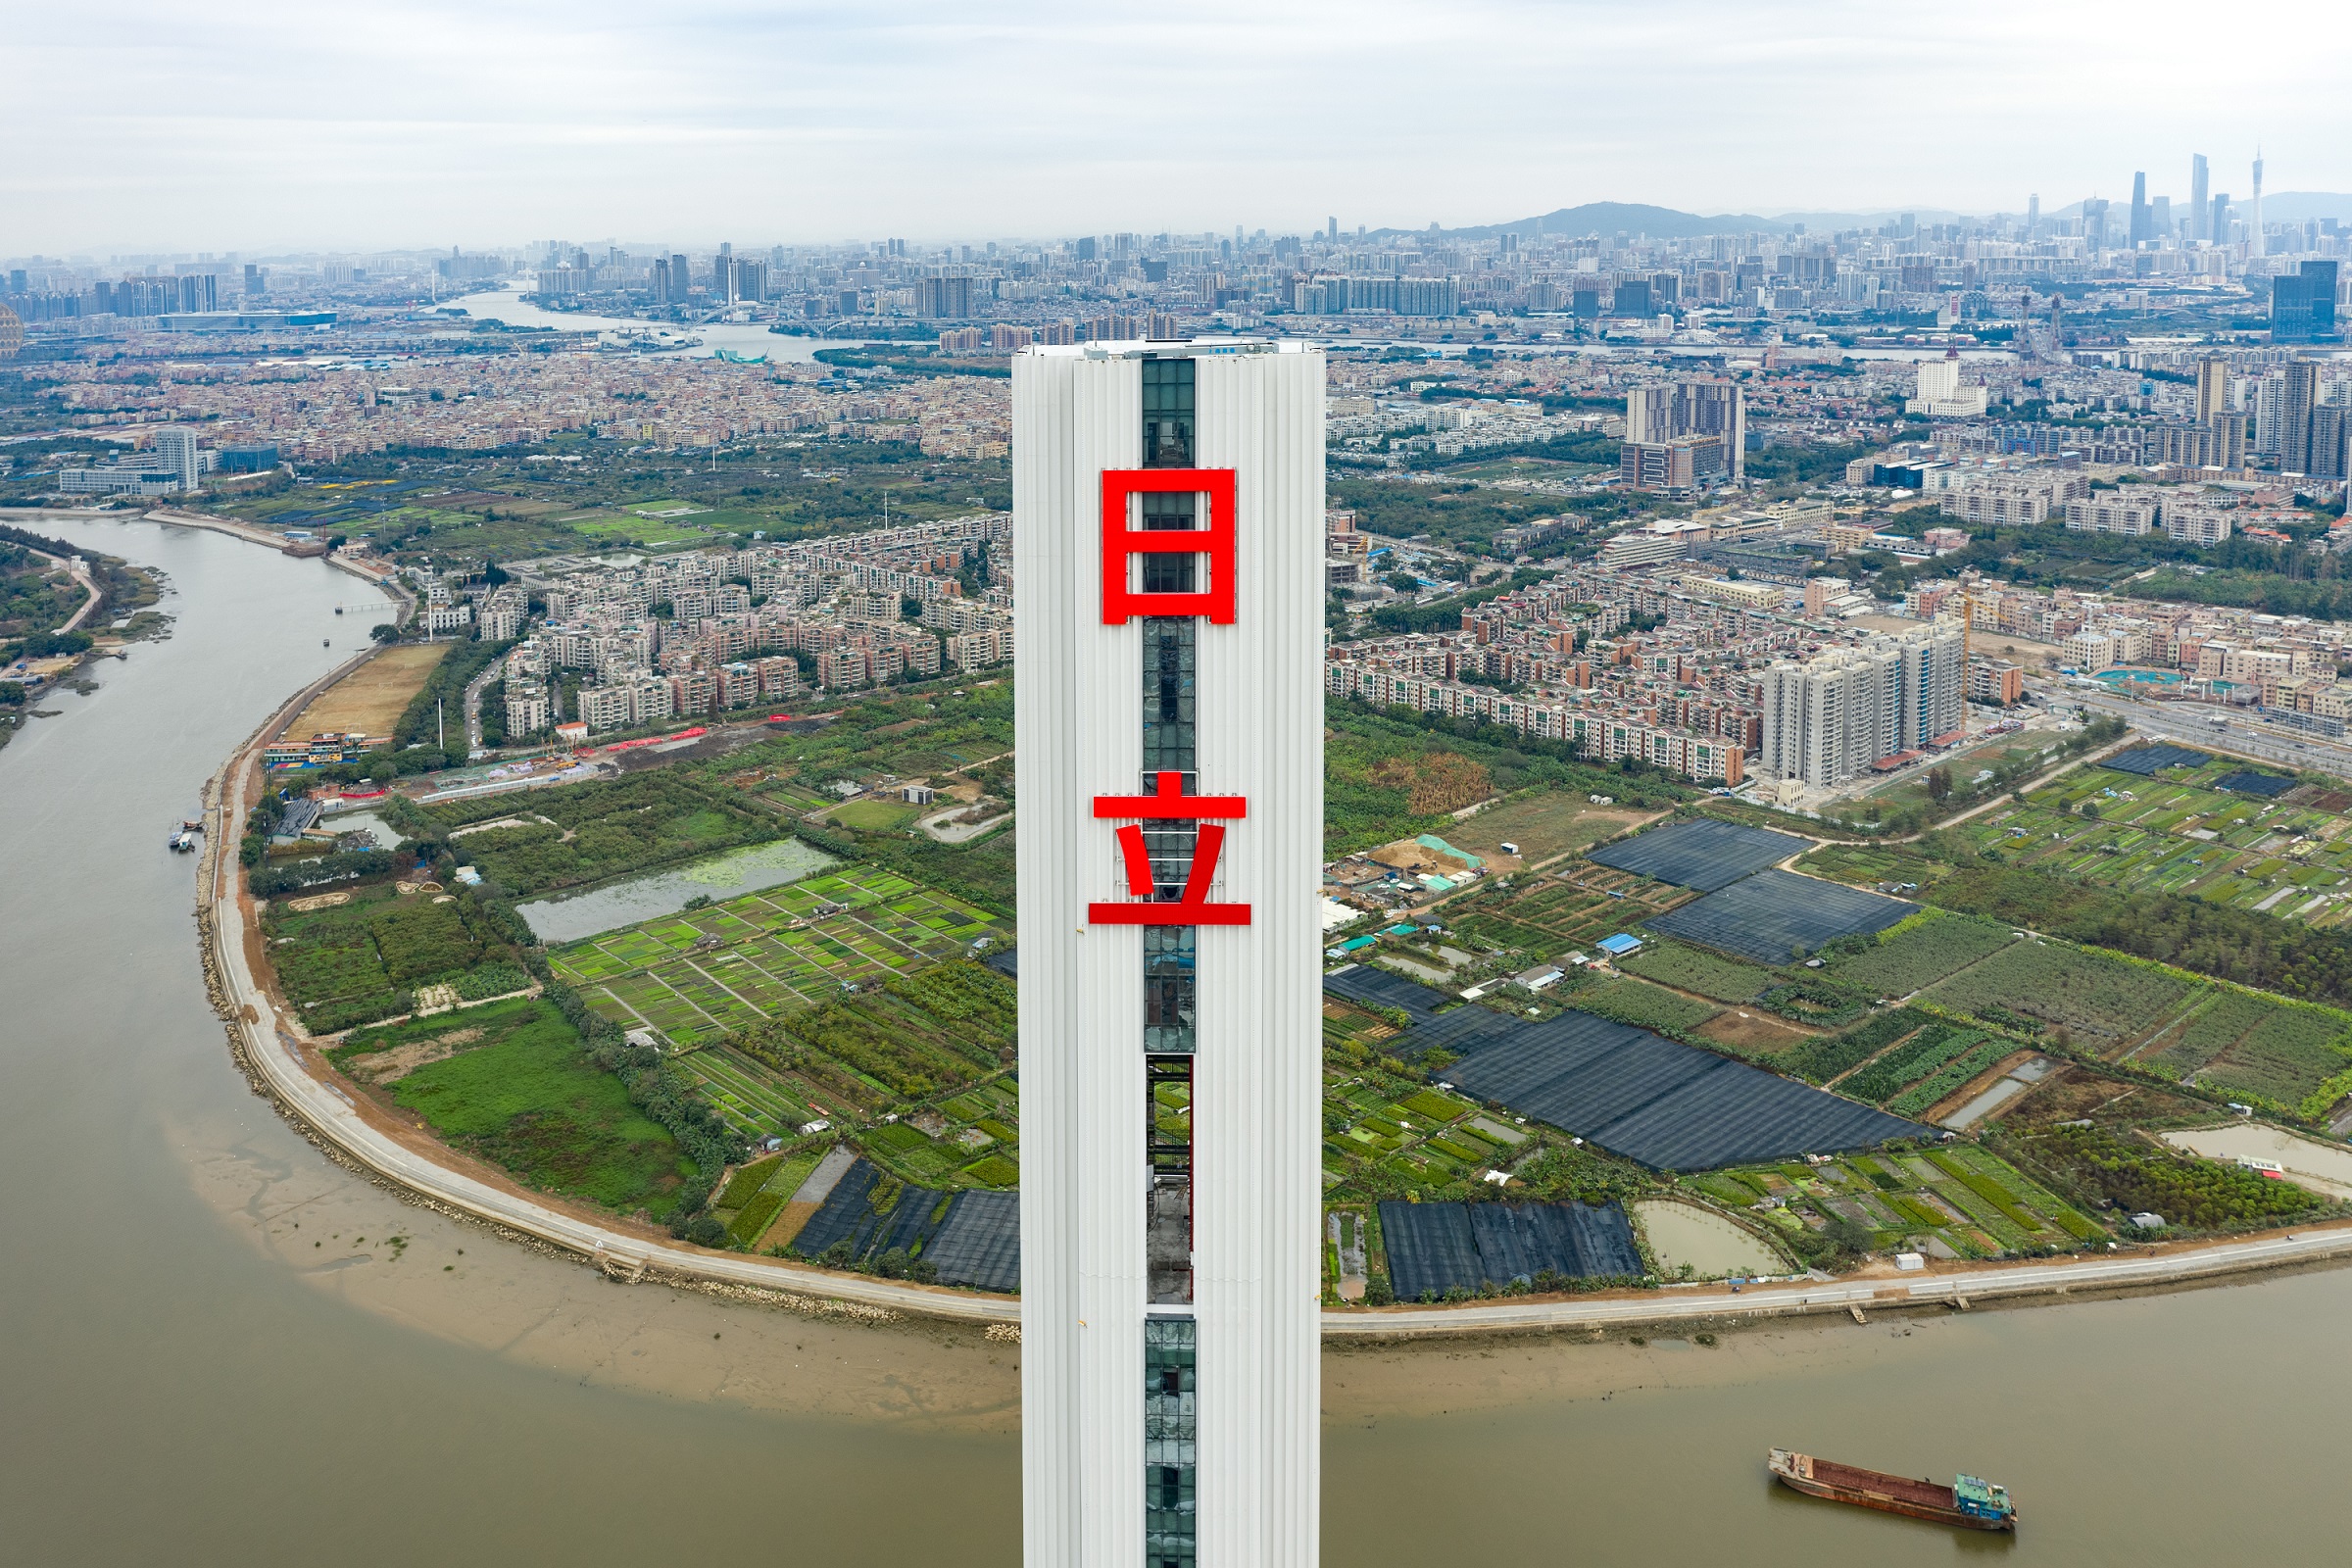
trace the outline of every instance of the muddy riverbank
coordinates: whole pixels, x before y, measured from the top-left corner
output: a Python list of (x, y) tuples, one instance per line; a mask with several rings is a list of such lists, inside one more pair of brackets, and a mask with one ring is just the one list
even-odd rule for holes
[[(994, 1568), (1018, 1561), (1017, 1353), (984, 1325), (857, 1325), (653, 1285), (628, 1286), (397, 1197), (334, 1164), (254, 1094), (227, 1058), (192, 936), (195, 867), (139, 827), (183, 817), (221, 760), (288, 696), (358, 648), (322, 648), (350, 580), (217, 534), (107, 522), (83, 542), (163, 569), (173, 586), (174, 657), (129, 662), (0, 756), (10, 1026), (0, 1033), (0, 1172), (13, 1201), (2, 1208), (1, 1497), (13, 1557), (35, 1563), (357, 1564), (636, 1564), (653, 1558), (775, 1555), (863, 1566), (943, 1554)], [(2352, 1388), (2337, 1343), (2352, 1302), (2352, 1271), (2263, 1274), (2187, 1291), (2009, 1311), (1936, 1307), (1722, 1328), (1641, 1328), (1326, 1350), (1325, 1560), (1378, 1563), (1530, 1550), (1642, 1563), (1943, 1563), (1975, 1542), (1773, 1492), (1760, 1470), (1772, 1443), (1913, 1473), (1984, 1472), (2015, 1489), (2028, 1528), (2003, 1553), (2058, 1565), (2334, 1560), (2332, 1436)]]

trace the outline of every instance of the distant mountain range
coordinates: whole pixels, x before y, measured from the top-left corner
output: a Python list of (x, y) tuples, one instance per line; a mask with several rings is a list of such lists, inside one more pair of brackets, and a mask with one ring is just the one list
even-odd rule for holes
[[(2296, 222), (2333, 218), (2341, 221), (2352, 220), (2352, 194), (2316, 192), (2280, 192), (2264, 198), (2263, 210), (2265, 221)], [(2247, 198), (2232, 192), (2232, 204), (2242, 208)]]
[(1788, 224), (1750, 215), (1723, 215), (1705, 217), (1653, 205), (1595, 201), (1510, 222), (1441, 230), (1446, 237), (1466, 239), (1493, 238), (1507, 232), (1576, 236), (1591, 234), (1641, 233), (1661, 238), (1686, 238), (1716, 233), (1754, 231), (1784, 232)]
[[(1487, 239), (1506, 233), (1564, 236), (1642, 234), (1655, 238), (1688, 238), (1720, 233), (1761, 232), (1787, 234), (1800, 227), (1808, 234), (1880, 227), (1908, 213), (1922, 225), (1969, 220), (1975, 215), (1923, 207), (1874, 212), (1790, 212), (1772, 217), (1749, 214), (1699, 215), (1643, 203), (1591, 202), (1517, 220), (1492, 224), (1428, 230), (1451, 239)], [(2264, 198), (2264, 217), (2268, 222), (2294, 222), (2330, 218), (2352, 222), (2352, 193), (2281, 192)], [(2045, 209), (2045, 218), (2080, 214), (2080, 203)], [(2241, 214), (2247, 197), (2230, 193)], [(2129, 207), (2128, 199), (2111, 205), (2111, 214)], [(1385, 228), (1385, 236), (1408, 231)]]

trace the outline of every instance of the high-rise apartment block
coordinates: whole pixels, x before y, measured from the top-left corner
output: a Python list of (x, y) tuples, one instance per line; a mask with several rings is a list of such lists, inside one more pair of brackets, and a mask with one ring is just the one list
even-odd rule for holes
[(972, 314), (972, 279), (967, 276), (934, 276), (914, 279), (915, 313), (919, 318), (945, 319), (965, 319)]
[(2313, 472), (2311, 431), (2313, 412), (2320, 402), (2320, 364), (2305, 358), (2286, 364), (2278, 416), (2279, 468), (2284, 472), (2305, 473)]
[(1765, 672), (1760, 769), (1765, 775), (1826, 788), (1847, 783), (1883, 760), (1925, 747), (1963, 727), (1963, 633), (1957, 620), (1941, 619), (1906, 631), (1826, 651), (1804, 662), (1776, 663)]
[(2339, 263), (2332, 259), (2308, 259), (2302, 262), (2298, 273), (2278, 275), (2272, 279), (2271, 333), (2273, 343), (2307, 343), (2334, 340), (2337, 336), (2335, 310)]
[(1625, 483), (1637, 489), (1680, 492), (1739, 481), (1743, 477), (1745, 437), (1743, 394), (1735, 382), (1708, 379), (1689, 379), (1634, 388), (1628, 393), (1625, 436), (1621, 451), (1621, 472)]
[(151, 450), (153, 469), (171, 475), (181, 490), (193, 492), (199, 488), (203, 465), (196, 429), (169, 424), (156, 430)]
[(1986, 413), (1988, 394), (1983, 383), (1963, 383), (1961, 363), (1955, 350), (1948, 350), (1942, 359), (1922, 361), (1917, 368), (1915, 396), (1906, 402), (1906, 412), (1936, 417), (1975, 417)]
[(2216, 417), (2230, 412), (2230, 366), (2227, 357), (2214, 353), (2198, 361), (2196, 373), (2195, 417), (2197, 423), (2209, 426)]
[(1226, 339), (1030, 347), (1013, 358), (1015, 561), (1021, 596), (1017, 743), (1023, 765), (1020, 858), (1024, 1533), (1028, 1568), (1301, 1568), (1318, 1560), (1319, 935), (1316, 910), (1322, 794), (1323, 355), (1299, 345)]

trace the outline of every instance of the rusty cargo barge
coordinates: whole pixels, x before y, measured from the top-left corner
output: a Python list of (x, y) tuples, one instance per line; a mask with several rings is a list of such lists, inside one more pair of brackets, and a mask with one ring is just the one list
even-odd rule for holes
[(1813, 1496), (1944, 1524), (1987, 1531), (2015, 1531), (2017, 1515), (2004, 1488), (1962, 1474), (1948, 1487), (1925, 1479), (1915, 1480), (1826, 1460), (1786, 1449), (1773, 1448), (1768, 1459), (1770, 1471), (1782, 1484)]

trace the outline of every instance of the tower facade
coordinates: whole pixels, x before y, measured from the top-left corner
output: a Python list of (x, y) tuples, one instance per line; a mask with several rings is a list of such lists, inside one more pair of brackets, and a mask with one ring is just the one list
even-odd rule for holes
[(1024, 1536), (1027, 1568), (1310, 1568), (1319, 1558), (1320, 1054), (1318, 883), (1322, 820), (1323, 356), (1298, 345), (1222, 340), (1035, 347), (1013, 358), (1014, 561), (1021, 605), (1016, 743), (1023, 777), (1020, 838)]
[(2259, 149), (2252, 165), (2252, 197), (2248, 215), (2249, 236), (2249, 255), (2255, 257), (2267, 256), (2267, 237), (2265, 232), (2262, 209), (2264, 171), (2264, 161)]

